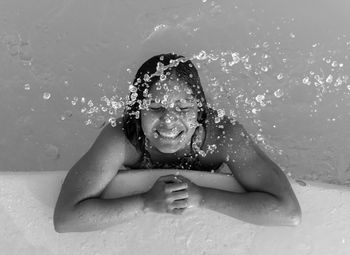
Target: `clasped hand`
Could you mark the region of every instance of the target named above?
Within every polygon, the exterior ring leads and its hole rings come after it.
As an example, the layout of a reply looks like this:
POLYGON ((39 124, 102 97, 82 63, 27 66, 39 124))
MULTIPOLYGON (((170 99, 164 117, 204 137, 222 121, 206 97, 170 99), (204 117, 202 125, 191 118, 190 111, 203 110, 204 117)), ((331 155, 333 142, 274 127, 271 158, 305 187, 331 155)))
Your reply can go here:
POLYGON ((163 213, 182 214, 186 208, 199 207, 201 203, 202 197, 201 191, 201 187, 195 184, 186 178, 182 176, 178 175, 166 175, 168 176, 163 176, 158 179, 150 190, 144 194, 144 201, 145 209, 147 209, 154 212, 163 213))

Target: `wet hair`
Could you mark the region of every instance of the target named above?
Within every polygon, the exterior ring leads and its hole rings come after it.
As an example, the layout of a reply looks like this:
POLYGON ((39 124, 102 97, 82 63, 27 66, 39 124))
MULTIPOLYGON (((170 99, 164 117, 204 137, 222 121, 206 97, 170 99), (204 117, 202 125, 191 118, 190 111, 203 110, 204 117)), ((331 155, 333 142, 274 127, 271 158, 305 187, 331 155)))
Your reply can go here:
MULTIPOLYGON (((130 142, 135 146, 137 150, 144 153, 145 143, 145 136, 142 129, 141 122, 141 114, 140 110, 144 109, 148 93, 154 84, 164 80, 168 77, 176 75, 177 78, 185 83, 192 91, 192 95, 196 100, 198 107, 198 112, 197 121, 204 129, 206 132, 206 120, 208 112, 208 108, 207 103, 197 70, 192 62, 184 57, 173 53, 168 53, 154 56, 146 61, 138 70, 135 76, 133 83, 129 88, 130 92, 123 115, 123 131, 130 142)), ((192 145, 193 143, 195 134, 192 138, 192 145)))

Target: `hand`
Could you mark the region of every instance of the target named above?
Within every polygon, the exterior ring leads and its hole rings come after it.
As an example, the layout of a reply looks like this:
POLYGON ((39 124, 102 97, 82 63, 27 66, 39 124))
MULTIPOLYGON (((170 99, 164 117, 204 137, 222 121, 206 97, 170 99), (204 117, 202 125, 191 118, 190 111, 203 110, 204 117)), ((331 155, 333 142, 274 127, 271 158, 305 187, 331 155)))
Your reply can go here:
POLYGON ((187 190, 188 186, 188 182, 184 182, 177 176, 173 175, 161 176, 156 182, 155 182, 153 186, 148 192, 144 193, 144 202, 145 208, 155 212, 164 213, 182 214, 182 212, 189 206, 187 201, 188 197, 188 192, 187 190))
POLYGON ((176 176, 182 183, 186 183, 187 185, 187 189, 186 189, 188 197, 187 200, 187 208, 200 207, 202 203, 203 198, 202 193, 201 187, 192 182, 188 179, 180 175, 176 176))

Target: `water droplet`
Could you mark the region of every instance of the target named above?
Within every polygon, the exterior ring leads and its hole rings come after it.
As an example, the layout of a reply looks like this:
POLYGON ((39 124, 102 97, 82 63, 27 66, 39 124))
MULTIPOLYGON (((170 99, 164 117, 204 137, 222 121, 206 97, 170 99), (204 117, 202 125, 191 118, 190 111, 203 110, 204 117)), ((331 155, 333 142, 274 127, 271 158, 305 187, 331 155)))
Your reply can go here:
POLYGON ((130 85, 129 87, 129 91, 133 93, 136 92, 137 92, 137 87, 133 85, 130 85))
POLYGON ((205 51, 203 49, 197 56, 193 56, 195 57, 199 60, 205 60, 207 57, 207 55, 205 51))
POLYGON ((330 75, 326 78, 326 82, 328 83, 332 83, 333 79, 333 77, 334 76, 330 75))
POLYGON ((253 114, 257 114, 260 110, 256 108, 253 108, 252 110, 253 114))
POLYGON ((289 33, 290 37, 294 39, 296 37, 294 33, 290 33, 290 35, 289 33))
POLYGON ((108 122, 110 123, 112 127, 115 127, 117 125, 117 121, 115 117, 110 117, 112 118, 109 118, 108 122))
POLYGON ((297 183, 301 186, 306 186, 307 184, 302 180, 297 179, 296 182, 297 183))
POLYGON ((90 125, 92 123, 91 119, 89 119, 84 122, 86 126, 90 125))
POLYGON ((216 112, 218 112, 218 116, 219 118, 223 118, 225 114, 225 110, 221 109, 220 109, 216 112))
POLYGON ((99 129, 103 127, 105 125, 106 121, 105 117, 101 115, 102 116, 98 116, 92 123, 92 126, 97 129, 99 129))
POLYGON ((267 72, 269 70, 267 66, 262 66, 261 69, 263 72, 267 72))
POLYGON ((51 94, 47 92, 44 92, 43 95, 43 99, 48 100, 49 98, 50 100, 51 94))
POLYGON ((24 89, 26 90, 30 90, 30 83, 29 85, 28 83, 24 85, 24 89))
POLYGON ((231 54, 232 57, 232 61, 229 62, 229 66, 232 66, 238 63, 239 63, 240 60, 239 53, 235 52, 231 54))
POLYGON ((284 92, 280 89, 276 90, 274 93, 275 97, 279 98, 283 96, 284 94, 284 92))
POLYGON ((283 79, 284 76, 283 73, 279 73, 277 76, 278 81, 279 80, 283 79))
POLYGON ((214 144, 210 145, 208 145, 208 152, 213 153, 217 148, 218 147, 214 144))
POLYGON ((252 66, 252 65, 245 63, 244 64, 244 68, 247 70, 251 70, 252 66))
POLYGON ((310 85, 311 83, 310 78, 309 77, 305 77, 304 79, 303 77, 303 83, 307 85, 310 85))
POLYGON ((43 147, 45 148, 45 152, 46 156, 48 156, 50 158, 55 160, 59 158, 60 156, 58 147, 54 145, 50 144, 47 144, 43 147))
POLYGON ((73 115, 71 111, 65 111, 62 115, 61 113, 60 119, 63 121, 67 119, 72 117, 72 115, 73 115))
POLYGON ((263 95, 257 95, 255 99, 256 99, 257 102, 261 103, 265 98, 265 96, 263 95))
POLYGON ((340 86, 343 82, 341 78, 339 76, 336 80, 335 84, 333 85, 336 87, 340 86))
POLYGON ((350 85, 347 85, 347 88, 350 92, 350 85))
POLYGON ((263 45, 264 48, 268 48, 269 47, 269 43, 268 42, 264 42, 263 45))
POLYGON ((262 135, 263 134, 258 134, 257 133, 256 138, 258 141, 263 141, 264 139, 262 135))

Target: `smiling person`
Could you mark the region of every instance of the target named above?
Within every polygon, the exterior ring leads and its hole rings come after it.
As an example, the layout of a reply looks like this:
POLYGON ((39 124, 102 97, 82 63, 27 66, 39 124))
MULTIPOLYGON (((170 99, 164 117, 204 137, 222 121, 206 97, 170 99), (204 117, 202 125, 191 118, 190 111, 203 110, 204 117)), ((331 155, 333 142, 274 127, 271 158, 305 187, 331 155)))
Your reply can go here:
POLYGON ((208 107, 196 68, 191 61, 175 54, 162 54, 151 58, 144 63, 137 72, 134 82, 130 87, 130 96, 125 109, 123 118, 118 119, 114 125, 107 125, 103 130, 87 153, 74 165, 67 175, 61 190, 54 213, 54 225, 57 232, 91 231, 109 227, 116 223, 128 220, 150 211, 161 213, 181 214, 189 208, 198 207, 209 209, 251 223, 261 225, 298 225, 301 219, 300 206, 288 180, 281 170, 253 141, 242 125, 226 116, 219 119, 216 111, 208 107), (130 169, 187 169, 201 171, 210 171, 218 169, 223 163, 227 164, 233 175, 246 192, 237 193, 199 186, 182 176, 168 175, 160 177, 146 193, 114 199, 104 199, 100 197, 106 187, 122 167, 130 169))

